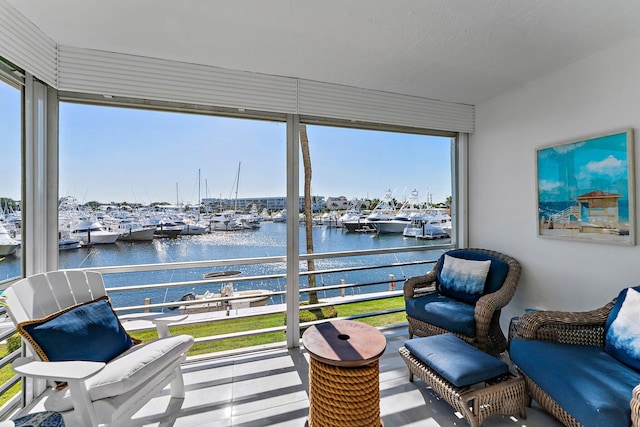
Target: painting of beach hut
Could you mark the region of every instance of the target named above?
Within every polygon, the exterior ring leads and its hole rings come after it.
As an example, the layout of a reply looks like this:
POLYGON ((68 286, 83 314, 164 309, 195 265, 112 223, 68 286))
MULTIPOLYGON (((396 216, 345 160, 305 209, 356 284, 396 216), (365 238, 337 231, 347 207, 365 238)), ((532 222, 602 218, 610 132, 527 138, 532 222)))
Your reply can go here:
POLYGON ((632 129, 537 149, 538 236, 545 237, 631 245, 635 244, 635 200, 633 164, 633 136, 632 129))

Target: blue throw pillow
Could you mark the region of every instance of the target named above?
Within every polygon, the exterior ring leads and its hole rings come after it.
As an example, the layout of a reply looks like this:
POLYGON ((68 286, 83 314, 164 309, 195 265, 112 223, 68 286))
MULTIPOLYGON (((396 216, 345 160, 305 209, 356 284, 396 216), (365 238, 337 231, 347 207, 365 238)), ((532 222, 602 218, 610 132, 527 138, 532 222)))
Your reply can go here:
POLYGON ((640 321, 640 287, 628 288, 621 291, 611 312, 605 324, 605 351, 610 355, 633 369, 640 372, 640 321))
POLYGON ((139 342, 128 335, 120 323, 106 296, 93 301, 73 306, 50 315, 44 318, 23 322, 18 325, 18 331, 32 346, 43 361, 87 361, 108 362, 139 342))
POLYGON ((475 303, 483 294, 488 272, 491 265, 491 260, 469 260, 455 257, 445 254, 442 269, 440 273, 440 285, 439 289, 442 294, 469 303, 475 303))

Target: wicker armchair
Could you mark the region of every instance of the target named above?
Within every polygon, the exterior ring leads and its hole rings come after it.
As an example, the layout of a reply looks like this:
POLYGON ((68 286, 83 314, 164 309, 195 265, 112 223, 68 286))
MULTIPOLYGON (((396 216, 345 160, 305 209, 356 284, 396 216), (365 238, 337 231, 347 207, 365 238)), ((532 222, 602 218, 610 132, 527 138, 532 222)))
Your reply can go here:
MULTIPOLYGON (((447 252, 446 254, 457 256, 468 254, 474 255, 469 259, 480 260, 494 259, 502 261, 509 268, 500 287, 495 291, 482 295, 476 303, 473 309, 473 315, 475 322, 475 334, 468 335, 441 327, 411 315, 407 309, 407 317, 409 328, 409 337, 417 336, 422 337, 441 334, 450 332, 467 342, 490 354, 499 354, 507 349, 507 341, 499 323, 501 310, 511 299, 514 295, 519 278, 521 269, 519 262, 511 257, 492 250, 473 248, 471 249, 460 249, 447 252)), ((407 279, 404 284, 404 296, 407 307, 411 304, 412 299, 439 293, 439 283, 438 274, 442 269, 444 254, 438 260, 433 269, 425 275, 407 279)))
MULTIPOLYGON (((526 313, 518 319, 515 329, 515 334, 513 338, 531 340, 539 340, 570 344, 587 345, 604 347, 605 341, 605 323, 617 299, 615 299, 605 306, 591 311, 579 312, 543 311, 526 313)), ((528 398, 537 401, 542 407, 568 427, 582 427, 582 425, 539 386, 523 373, 525 380, 528 398)), ((633 389, 630 404, 632 427, 640 427, 640 384, 633 389)))

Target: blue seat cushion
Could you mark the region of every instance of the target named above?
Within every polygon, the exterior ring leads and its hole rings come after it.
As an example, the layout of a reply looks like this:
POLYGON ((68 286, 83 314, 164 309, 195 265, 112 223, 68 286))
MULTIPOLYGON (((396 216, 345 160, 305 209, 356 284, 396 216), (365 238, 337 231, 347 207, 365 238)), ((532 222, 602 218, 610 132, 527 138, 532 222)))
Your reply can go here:
POLYGON ((447 380, 458 387, 463 387, 489 380, 493 378, 507 374, 509 370, 507 364, 502 361, 471 346, 452 334, 443 334, 421 338, 417 338, 406 341, 404 345, 412 354, 447 380))
MULTIPOLYGON (((491 264, 487 276, 482 294, 471 294, 463 292, 458 292, 447 289, 440 291, 447 296, 468 303, 475 303, 482 295, 492 293, 500 289, 504 282, 509 271, 509 265, 501 259, 488 254, 467 249, 458 249, 447 252, 446 255, 467 260, 482 261, 490 260, 491 264)), ((441 283, 441 273, 444 262, 439 262, 436 272, 438 282, 441 283)))
POLYGON ((416 298, 410 298, 405 301, 405 308, 407 315, 430 324, 440 327, 449 331, 455 332, 471 338, 475 337, 476 333, 474 313, 475 306, 438 294, 435 293, 416 298))
POLYGON ((630 403, 633 388, 640 383, 640 374, 606 353, 602 347, 566 344, 543 341, 513 339, 510 344, 510 357, 522 372, 539 386, 563 408, 585 427, 618 426, 631 426, 630 411, 630 403))

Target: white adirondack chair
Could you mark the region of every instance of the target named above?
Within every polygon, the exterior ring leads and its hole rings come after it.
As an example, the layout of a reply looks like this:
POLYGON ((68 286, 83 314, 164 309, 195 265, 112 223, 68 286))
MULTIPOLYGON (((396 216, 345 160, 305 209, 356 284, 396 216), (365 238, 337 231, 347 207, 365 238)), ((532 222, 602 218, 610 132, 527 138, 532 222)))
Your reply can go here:
MULTIPOLYGON (((46 410, 62 412, 66 420, 70 410, 76 413, 68 418, 80 416, 83 427, 126 425, 132 415, 169 383, 172 397, 184 398, 184 385, 180 366, 194 341, 193 337, 186 335, 168 336, 167 324, 176 321, 176 316, 159 318, 156 322, 160 338, 150 343, 135 345, 108 363, 85 361, 62 361, 54 362, 42 361, 33 350, 33 356, 17 359, 12 366, 19 375, 46 380, 68 382, 68 387, 62 390, 51 389, 44 404, 46 410)), ((105 289, 101 274, 76 270, 43 273, 28 277, 17 282, 4 291, 9 315, 16 324, 29 320, 43 318, 60 310, 78 304, 88 302, 106 295, 105 289)))

